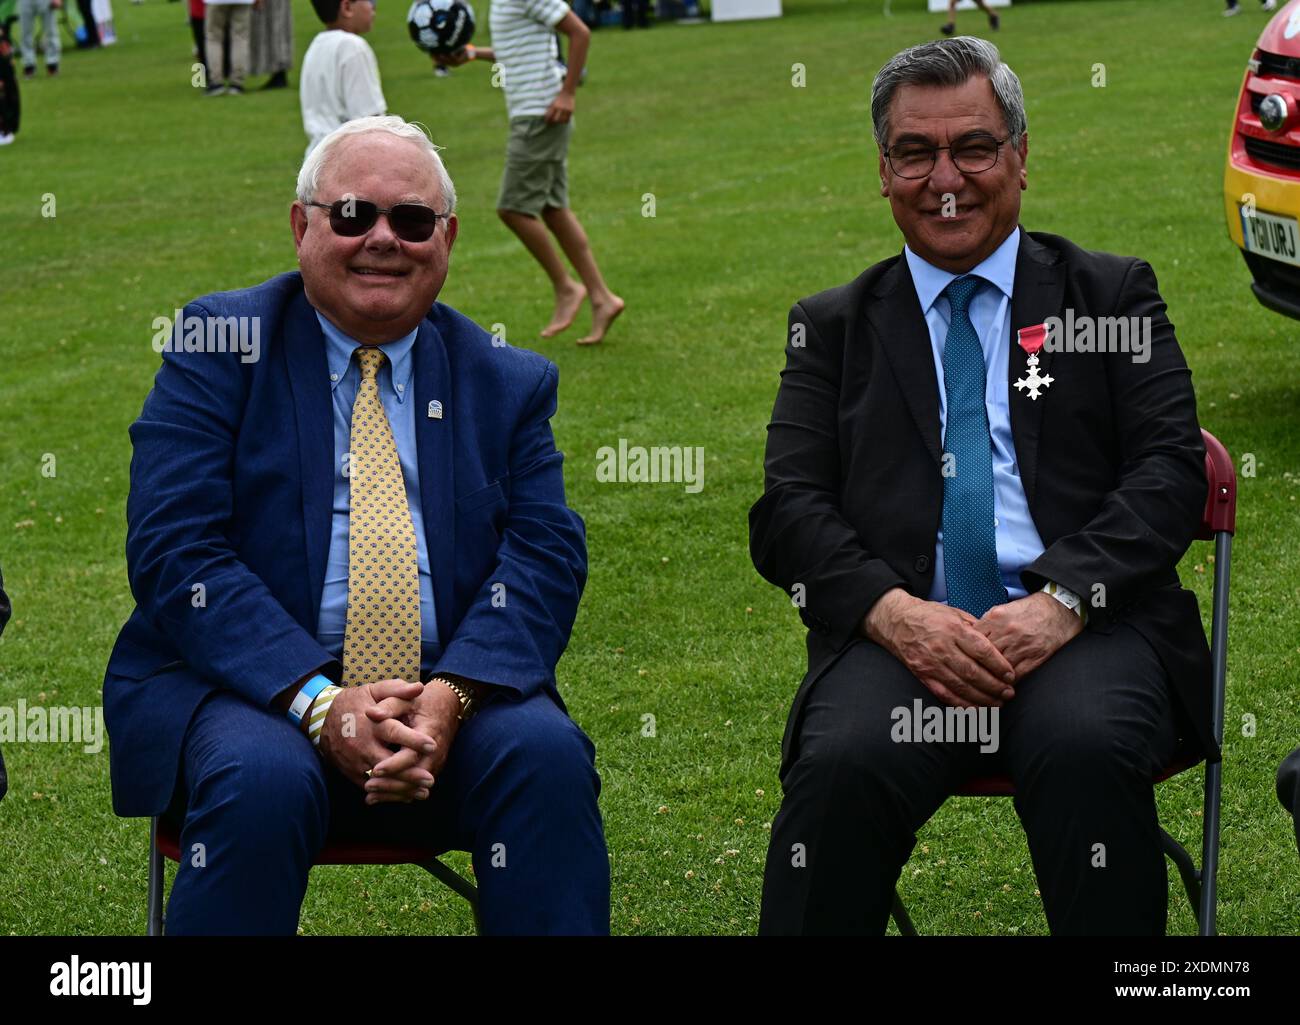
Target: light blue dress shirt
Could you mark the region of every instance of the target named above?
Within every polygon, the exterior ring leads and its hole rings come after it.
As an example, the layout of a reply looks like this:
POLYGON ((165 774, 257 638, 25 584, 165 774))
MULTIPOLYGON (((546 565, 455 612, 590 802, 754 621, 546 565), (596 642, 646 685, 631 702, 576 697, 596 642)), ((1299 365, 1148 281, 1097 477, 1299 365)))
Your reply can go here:
MULTIPOLYGON (((360 382, 360 369, 352 354, 361 345, 317 311, 316 315, 324 333, 334 416, 334 477, 332 528, 316 638, 323 647, 341 659, 346 622, 349 558, 350 480, 343 474, 343 459, 350 449, 351 416, 360 382)), ((388 359, 378 372, 377 385, 399 456, 418 551, 423 670, 428 671, 440 656, 431 576, 420 496, 413 394, 413 349, 418 328, 402 338, 380 346, 388 359)))
MULTIPOLYGON (((1009 320, 1020 234, 1018 226, 994 252, 967 273, 981 277, 985 283, 972 299, 967 313, 980 340, 986 364, 986 407, 992 442, 996 544, 1000 574, 1011 600, 1027 595, 1019 574, 1045 550, 1033 522, 1019 473, 1011 428, 1008 395, 1008 364, 1011 341, 1009 320)), ((941 291, 959 275, 933 266, 905 246, 905 255, 929 332, 938 385, 941 438, 946 430, 946 393, 942 360, 950 318, 950 304, 941 291)), ((934 580, 929 599, 946 603, 947 594, 941 529, 936 540, 934 580)))

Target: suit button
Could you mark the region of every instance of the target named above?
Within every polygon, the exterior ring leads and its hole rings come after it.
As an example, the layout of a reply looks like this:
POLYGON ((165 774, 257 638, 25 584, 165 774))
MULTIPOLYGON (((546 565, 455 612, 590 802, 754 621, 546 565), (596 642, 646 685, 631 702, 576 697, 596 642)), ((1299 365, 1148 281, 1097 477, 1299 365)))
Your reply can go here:
POLYGON ((919 573, 924 573, 928 571, 930 564, 930 558, 924 555, 916 556, 914 563, 914 570, 919 573))

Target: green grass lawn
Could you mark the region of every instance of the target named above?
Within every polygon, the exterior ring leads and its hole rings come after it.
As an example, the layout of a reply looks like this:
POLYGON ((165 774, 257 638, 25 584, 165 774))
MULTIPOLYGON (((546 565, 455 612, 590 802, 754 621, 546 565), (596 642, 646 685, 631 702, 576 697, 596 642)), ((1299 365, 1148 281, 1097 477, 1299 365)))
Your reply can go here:
MULTIPOLYGON (((571 502, 588 523, 591 575, 560 678, 572 714, 597 744, 617 934, 754 933, 770 824, 779 804, 778 743, 803 665, 803 629, 787 597, 758 578, 748 558, 746 510, 761 492, 764 434, 782 363, 787 309, 799 297, 848 280, 903 245, 877 184, 867 102, 873 72, 898 49, 935 36, 941 19, 917 0, 878 2, 788 0, 781 21, 596 32, 570 159, 571 196, 611 284, 629 304, 604 347, 577 349, 586 319, 559 340, 536 339, 551 310, 544 276, 493 213, 505 138, 505 109, 485 67, 469 66, 440 81, 406 36, 403 4, 386 4, 371 35, 391 111, 428 125, 458 185, 462 226, 442 300, 558 362, 562 383, 556 426, 571 502), (623 437, 632 444, 704 446, 705 488, 692 496, 680 486, 597 484, 596 450, 623 437), (805 65, 806 86, 792 87, 792 65, 805 65), (645 193, 655 195, 656 217, 641 216, 645 193)), ((16 612, 0 646, 0 704, 98 705, 107 652, 131 607, 123 555, 131 424, 158 368, 151 323, 199 294, 251 285, 296 265, 287 215, 304 143, 296 90, 208 100, 192 87, 184 4, 117 2, 117 47, 66 56, 61 78, 23 84, 24 126, 16 144, 0 151, 0 367, 5 425, 0 454, 0 561, 16 612), (56 456, 56 477, 41 475, 46 452, 56 456)), ((1249 293, 1247 270, 1225 235, 1221 190, 1226 138, 1243 67, 1264 20, 1252 8, 1228 22, 1210 0, 1017 4, 996 40, 1025 87, 1031 133, 1023 225, 1151 261, 1196 380, 1201 420, 1237 455, 1254 454, 1257 476, 1241 479, 1225 752, 1220 930, 1231 935, 1300 932, 1300 870, 1289 820, 1272 794, 1276 765, 1300 740, 1300 498, 1300 325, 1263 310, 1249 293), (1106 65, 1106 87, 1092 86, 1096 63, 1106 65)), ((107 757, 69 745, 6 744, 12 789, 0 808, 0 932, 130 933, 144 930, 147 822, 112 815, 107 757)), ((951 800, 924 829, 899 886, 922 933, 1044 934, 1047 930, 1026 844, 1009 800, 951 800)), ((300 921, 306 934, 472 932, 468 908, 416 868, 316 869, 300 921)), ((1159 787, 1162 824, 1190 846, 1200 836, 1200 769, 1159 787)), ((1181 567, 1208 614, 1211 567, 1199 543, 1181 567)), ((1171 868, 1170 932, 1194 933, 1192 915, 1171 868)), ((298 58, 317 29, 308 3, 295 0, 298 58)), ((960 29, 987 31, 981 15, 961 14, 960 29)))

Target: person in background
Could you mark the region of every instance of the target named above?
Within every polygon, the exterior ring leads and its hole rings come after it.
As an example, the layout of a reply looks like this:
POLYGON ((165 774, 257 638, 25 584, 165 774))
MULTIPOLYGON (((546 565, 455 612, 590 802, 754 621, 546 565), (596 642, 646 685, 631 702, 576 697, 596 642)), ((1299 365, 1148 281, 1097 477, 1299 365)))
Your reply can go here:
POLYGON ((626 30, 636 27, 644 28, 648 27, 648 0, 621 0, 622 28, 626 30))
POLYGON ((291 68, 293 56, 292 11, 291 0, 263 0, 262 4, 254 6, 251 23, 251 74, 271 76, 262 87, 268 89, 284 88, 288 86, 287 71, 291 68))
MULTIPOLYGON (((12 60, 12 46, 8 32, 8 25, 0 18, 0 145, 8 145, 15 141, 20 119, 20 102, 19 87, 12 60)), ((0 600, 4 596, 0 593, 0 600)))
POLYGON ((372 28, 376 6, 369 0, 312 0, 313 8, 327 28, 313 39, 304 57, 300 85, 300 101, 309 154, 319 141, 346 122, 365 116, 384 115, 387 111, 374 52, 362 36, 372 28))
POLYGON ((62 0, 19 0, 18 6, 21 30, 21 50, 24 78, 34 78, 36 71, 36 53, 34 39, 34 31, 38 17, 42 23, 46 72, 51 76, 58 74, 61 51, 60 39, 55 12, 62 4, 62 0))
MULTIPOLYGON (((959 0, 948 0, 948 21, 941 28, 941 32, 945 35, 952 35, 955 30, 955 20, 957 7, 959 0)), ((984 0, 973 0, 985 12, 988 17, 990 28, 995 31, 999 29, 1000 23, 999 17, 988 5, 984 0)))
POLYGON ((206 95, 243 95, 243 85, 249 64, 251 7, 263 0, 207 0, 205 10, 206 51, 209 57, 206 95), (230 34, 230 63, 229 76, 225 75, 221 60, 224 36, 228 27, 230 34))
POLYGON ((92 11, 101 44, 105 46, 116 44, 117 40, 113 23, 113 16, 111 0, 92 0, 92 11))
POLYGON ((82 33, 76 40, 77 49, 97 48, 102 44, 92 8, 92 0, 77 0, 78 12, 82 22, 81 29, 82 33))
POLYGON ((206 86, 210 74, 207 66, 204 12, 204 0, 189 0, 189 20, 194 42, 194 55, 204 68, 204 81, 206 86))
POLYGON ((504 72, 502 82, 509 118, 506 164, 497 201, 498 216, 512 230, 546 272, 555 293, 554 315, 539 335, 550 338, 571 326, 585 299, 591 299, 592 328, 577 344, 599 344, 616 317, 624 311, 625 301, 610 290, 602 276, 583 227, 569 206, 567 184, 567 157, 577 86, 581 83, 591 32, 563 0, 495 0, 490 10, 492 48, 469 46, 443 59, 454 66, 473 60, 500 63, 504 72), (556 31, 569 37, 569 66, 560 65, 556 31), (551 241, 553 235, 581 279, 574 282, 551 241))
MULTIPOLYGON (((1223 13, 1224 17, 1230 17, 1240 13, 1241 9, 1238 0, 1226 0, 1226 8, 1223 13)), ((1261 10, 1265 12, 1273 12, 1276 8, 1276 0, 1261 0, 1261 10)))

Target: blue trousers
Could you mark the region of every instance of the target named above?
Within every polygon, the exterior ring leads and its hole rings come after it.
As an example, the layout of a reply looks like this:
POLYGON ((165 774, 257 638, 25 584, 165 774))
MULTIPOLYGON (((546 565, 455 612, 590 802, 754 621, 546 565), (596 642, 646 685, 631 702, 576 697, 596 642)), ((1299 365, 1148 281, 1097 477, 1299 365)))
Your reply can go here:
POLYGON ((208 697, 196 712, 185 737, 173 817, 181 822, 181 864, 167 905, 166 934, 295 934, 311 865, 327 839, 431 845, 440 852, 458 848, 472 853, 484 934, 609 934, 609 866, 598 802, 600 782, 594 766, 594 746, 577 725, 544 693, 522 701, 491 701, 460 728, 428 800, 365 806, 363 792, 320 758, 307 739, 285 715, 256 707, 226 690, 208 697))

